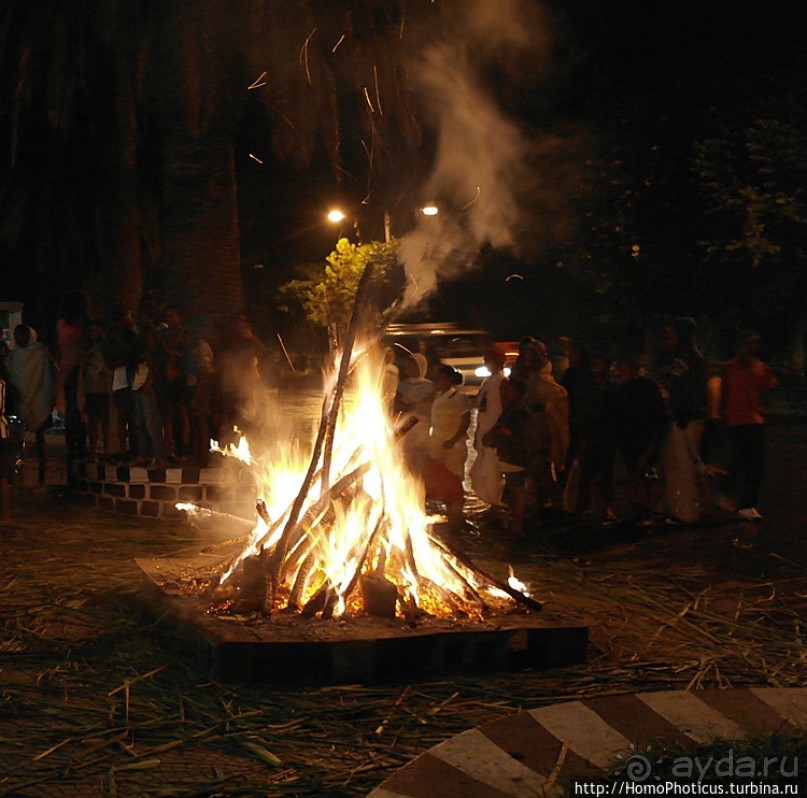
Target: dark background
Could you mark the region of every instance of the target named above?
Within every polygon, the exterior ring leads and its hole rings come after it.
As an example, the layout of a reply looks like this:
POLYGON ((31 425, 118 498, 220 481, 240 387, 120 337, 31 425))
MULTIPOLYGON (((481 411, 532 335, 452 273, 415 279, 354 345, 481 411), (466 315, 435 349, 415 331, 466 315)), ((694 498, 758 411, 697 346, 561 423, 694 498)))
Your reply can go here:
MULTIPOLYGON (((265 338, 306 328, 300 317, 278 311, 277 288, 302 265, 322 262, 339 232, 322 221, 324 212, 336 201, 356 213, 363 238, 380 237, 383 209, 391 212, 394 234, 403 235, 413 226, 418 187, 430 170, 435 132, 406 88, 406 42, 451 36, 459 4, 300 3, 186 4, 141 4, 130 20, 116 0, 88 0, 67 11, 49 2, 34 11, 10 1, 2 13, 0 143, 0 298, 25 301, 27 319, 50 337, 59 297, 70 287, 89 289, 99 314, 129 270, 142 274, 141 292, 168 298, 178 278, 167 231, 177 228, 174 190, 185 162, 169 155, 176 131, 187 123, 187 85, 163 93, 178 68, 211 76, 200 95, 200 118, 232 140, 240 252, 224 261, 202 241, 211 262, 193 261, 221 281, 240 255, 245 310, 265 338), (140 209, 136 225, 137 264, 126 263, 98 242, 110 228, 103 214, 115 212, 102 192, 121 181, 109 142, 121 142, 121 75, 132 84, 134 187, 140 209), (367 64, 377 64, 395 99, 381 129, 373 131, 378 153, 370 171, 365 147, 368 135, 363 93, 367 64), (329 46, 314 54, 315 41, 334 42, 343 31, 350 58, 329 67, 329 46), (314 92, 302 92, 302 45, 314 27, 310 67, 314 72, 314 92), (169 59, 154 43, 171 24, 176 27, 169 59), (267 91, 243 89, 267 68, 267 91), (194 29, 203 49, 191 52, 183 32, 194 29), (397 36, 403 19, 413 32, 407 41, 397 36)), ((795 3, 682 2, 670 4, 606 0, 545 2, 541 34, 548 34, 549 51, 539 67, 527 58, 520 69, 504 61, 488 63, 480 73, 504 114, 518 120, 527 141, 536 146, 527 167, 552 189, 544 195, 525 180, 520 246, 509 252, 481 248, 470 270, 442 287, 418 315, 491 329, 501 339, 572 334, 611 350, 646 349, 669 318, 684 313, 698 317, 709 354, 724 356, 741 327, 760 328, 772 356, 798 379, 803 349, 807 288, 804 277, 805 179, 804 45, 795 3)), ((212 196, 200 178, 195 197, 212 196)))

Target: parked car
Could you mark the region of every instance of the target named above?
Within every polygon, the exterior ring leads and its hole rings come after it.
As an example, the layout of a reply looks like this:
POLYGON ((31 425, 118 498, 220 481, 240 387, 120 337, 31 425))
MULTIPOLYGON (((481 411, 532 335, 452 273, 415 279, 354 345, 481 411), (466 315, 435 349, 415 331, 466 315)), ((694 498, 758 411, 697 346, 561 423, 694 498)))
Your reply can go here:
POLYGON ((454 322, 432 322, 419 324, 393 324, 388 327, 384 340, 386 345, 394 347, 396 354, 395 361, 404 375, 403 367, 409 354, 419 352, 422 341, 443 363, 451 366, 463 375, 463 391, 475 395, 487 371, 484 365, 484 353, 496 340, 489 331, 462 328, 454 322))

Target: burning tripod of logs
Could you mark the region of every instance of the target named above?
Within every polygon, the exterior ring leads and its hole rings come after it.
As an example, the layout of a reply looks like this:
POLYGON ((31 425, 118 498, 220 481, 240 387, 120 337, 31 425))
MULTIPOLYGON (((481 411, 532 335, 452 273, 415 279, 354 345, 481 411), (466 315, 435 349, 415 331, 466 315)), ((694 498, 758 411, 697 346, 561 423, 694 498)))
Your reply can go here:
MULTIPOLYGON (((241 567, 240 608, 270 615, 280 609, 307 617, 327 618, 360 612, 387 618, 403 617, 412 625, 421 614, 481 616, 494 605, 541 610, 542 604, 523 592, 519 580, 501 581, 482 571, 454 546, 436 536, 423 508, 422 493, 419 507, 396 500, 396 486, 387 486, 387 476, 396 469, 395 443, 418 422, 414 417, 406 418, 394 426, 386 422, 375 428, 374 439, 385 438, 380 447, 393 453, 383 465, 362 442, 351 450, 337 471, 334 466, 334 443, 348 375, 364 360, 366 351, 354 358, 353 353, 360 310, 373 267, 369 264, 360 281, 333 388, 325 392, 320 423, 308 467, 294 500, 273 519, 261 498, 255 506, 262 525, 255 528, 248 547, 231 562, 211 594, 214 598, 237 568, 241 567), (336 548, 337 565, 323 566, 322 549, 331 547, 335 529, 352 517, 352 526, 362 530, 348 545, 336 548), (381 484, 373 497, 368 480, 381 484)), ((374 390, 379 417, 386 419, 379 390, 374 390)))

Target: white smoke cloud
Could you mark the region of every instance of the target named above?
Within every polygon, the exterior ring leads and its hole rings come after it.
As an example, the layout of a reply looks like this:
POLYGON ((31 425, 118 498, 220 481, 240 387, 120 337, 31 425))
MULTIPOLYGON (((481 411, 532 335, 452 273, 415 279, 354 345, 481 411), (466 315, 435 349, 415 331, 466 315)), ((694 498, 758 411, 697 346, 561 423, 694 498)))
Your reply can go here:
POLYGON ((423 188, 423 201, 435 201, 441 209, 437 216, 420 218, 414 230, 403 237, 398 255, 408 278, 402 306, 412 306, 434 292, 441 279, 449 278, 470 265, 482 246, 489 245, 500 249, 515 245, 521 214, 515 193, 522 182, 528 148, 519 126, 505 115, 483 80, 483 70, 492 66, 511 67, 513 58, 526 51, 544 50, 546 43, 544 28, 520 0, 463 0, 451 8, 452 27, 439 43, 431 44, 421 52, 413 70, 414 83, 428 118, 437 130, 437 146, 432 172, 423 188))

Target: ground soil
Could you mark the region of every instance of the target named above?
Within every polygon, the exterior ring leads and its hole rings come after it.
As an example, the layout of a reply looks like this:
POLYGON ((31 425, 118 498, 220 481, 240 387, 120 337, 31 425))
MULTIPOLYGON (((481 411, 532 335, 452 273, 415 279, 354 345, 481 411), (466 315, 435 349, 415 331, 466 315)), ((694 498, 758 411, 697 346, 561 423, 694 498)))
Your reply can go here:
POLYGON ((546 672, 452 677, 408 684, 298 688, 217 684, 139 600, 140 574, 134 558, 193 554, 208 541, 203 532, 184 523, 117 518, 58 497, 63 474, 54 440, 48 490, 37 494, 27 484, 15 490, 12 526, 0 528, 0 796, 360 796, 422 751, 454 734, 505 714, 559 700, 658 689, 802 684, 807 652, 801 624, 807 613, 807 468, 807 426, 777 423, 769 428, 770 457, 760 508, 767 520, 761 525, 741 524, 728 516, 712 515, 699 527, 572 525, 534 519, 527 542, 520 544, 470 506, 474 527, 460 534, 460 542, 487 570, 506 578, 509 563, 551 611, 590 618, 590 650, 586 665, 546 672))

